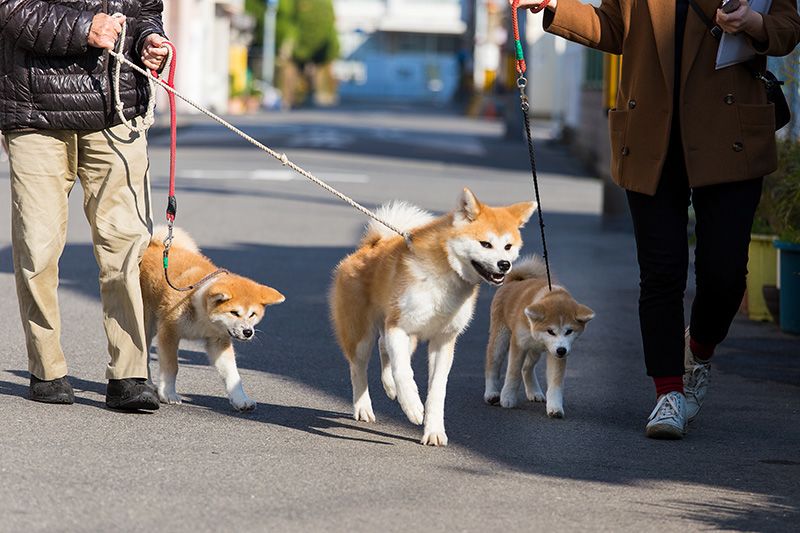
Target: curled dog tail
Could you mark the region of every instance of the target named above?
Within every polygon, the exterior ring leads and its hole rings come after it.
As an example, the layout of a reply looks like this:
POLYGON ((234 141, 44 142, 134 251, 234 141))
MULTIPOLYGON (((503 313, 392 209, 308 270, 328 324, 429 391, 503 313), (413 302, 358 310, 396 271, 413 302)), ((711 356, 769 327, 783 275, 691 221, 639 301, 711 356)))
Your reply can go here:
MULTIPOLYGON (((172 245, 179 247, 192 252, 199 253, 199 248, 187 232, 179 228, 175 227, 173 229, 173 241, 172 245)), ((163 242, 167 235, 168 230, 167 226, 158 226, 154 228, 150 243, 163 247, 163 242)))
MULTIPOLYGON (((415 206, 402 201, 395 201, 382 205, 375 213, 380 219, 385 220, 401 231, 408 232, 418 227, 423 226, 433 221, 435 218, 432 214, 415 206)), ((382 239, 396 236, 396 233, 377 221, 371 220, 367 225, 361 241, 361 245, 373 245, 382 239)))
POLYGON ((546 267, 543 261, 540 257, 533 255, 522 257, 514 263, 511 271, 506 277, 506 282, 520 281, 530 279, 542 279, 546 278, 546 267))

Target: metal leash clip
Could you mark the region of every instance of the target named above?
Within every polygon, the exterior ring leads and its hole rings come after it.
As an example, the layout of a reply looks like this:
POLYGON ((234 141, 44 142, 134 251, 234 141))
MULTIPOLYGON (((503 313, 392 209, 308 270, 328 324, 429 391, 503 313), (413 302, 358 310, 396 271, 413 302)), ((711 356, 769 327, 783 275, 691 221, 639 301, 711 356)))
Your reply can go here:
POLYGON ((529 111, 530 107, 529 101, 526 93, 527 79, 524 75, 520 75, 517 81, 517 86, 520 92, 521 108, 526 114, 529 111))
POLYGON ((168 231, 166 236, 163 242, 165 248, 165 252, 168 251, 171 246, 173 239, 173 231, 174 221, 168 221, 167 225, 168 231))

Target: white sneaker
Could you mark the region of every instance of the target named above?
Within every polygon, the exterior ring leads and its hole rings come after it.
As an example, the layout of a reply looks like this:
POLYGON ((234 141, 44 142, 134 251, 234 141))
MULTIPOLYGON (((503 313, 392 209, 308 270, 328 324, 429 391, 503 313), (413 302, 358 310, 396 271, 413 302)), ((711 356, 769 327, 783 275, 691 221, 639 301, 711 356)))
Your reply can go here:
POLYGON ((649 417, 646 429, 646 436, 650 438, 661 439, 681 439, 686 432, 687 423, 686 420, 686 401, 684 395, 679 392, 673 391, 659 397, 656 405, 649 417))
POLYGON ((689 337, 689 328, 687 328, 685 339, 685 372, 683 377, 684 387, 684 392, 686 400, 686 415, 690 423, 699 413, 708 390, 710 370, 710 362, 703 363, 696 360, 690 348, 689 337))

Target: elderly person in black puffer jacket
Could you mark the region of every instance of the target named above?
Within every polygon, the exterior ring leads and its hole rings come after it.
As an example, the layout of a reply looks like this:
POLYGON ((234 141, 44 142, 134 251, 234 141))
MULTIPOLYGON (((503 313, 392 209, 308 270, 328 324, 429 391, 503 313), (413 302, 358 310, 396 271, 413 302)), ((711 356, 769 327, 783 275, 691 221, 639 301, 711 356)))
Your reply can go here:
MULTIPOLYGON (((126 128, 115 114, 111 74, 114 61, 106 51, 113 48, 124 24, 128 25, 125 52, 130 60, 148 68, 159 69, 165 58, 161 0, 0 0, 0 128, 7 139, 11 174, 13 259, 18 297, 28 353, 31 400, 52 403, 72 404, 75 396, 67 378, 67 367, 60 341, 60 317, 56 290, 58 285, 58 262, 65 245, 69 193, 77 180, 84 190, 84 210, 91 227, 95 256, 100 269, 99 282, 110 358, 106 402, 110 408, 157 410, 157 395, 149 382, 138 265, 152 231, 146 138, 126 128)), ((146 109, 149 93, 146 80, 123 65, 120 92, 126 118, 137 122, 146 109)))

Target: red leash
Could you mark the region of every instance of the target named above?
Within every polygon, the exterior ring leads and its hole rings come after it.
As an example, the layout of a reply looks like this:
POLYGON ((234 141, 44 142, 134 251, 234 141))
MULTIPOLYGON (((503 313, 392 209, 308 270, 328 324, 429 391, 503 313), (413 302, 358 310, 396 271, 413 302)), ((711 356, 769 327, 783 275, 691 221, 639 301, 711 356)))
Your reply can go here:
MULTIPOLYGON (((526 64, 524 58, 523 50, 519 30, 518 17, 517 12, 520 0, 514 0, 512 7, 512 13, 513 33, 515 41, 516 59, 516 69, 519 74, 524 74, 526 71, 526 64)), ((545 9, 549 4, 550 0, 544 0, 537 6, 529 8, 534 13, 538 13, 545 9)))
MULTIPOLYGON (((171 92, 167 91, 169 101, 170 113, 170 154, 168 204, 166 212, 166 217, 170 227, 174 222, 177 211, 177 203, 175 195, 176 153, 177 144, 176 105, 175 95, 171 92)), ((171 49, 171 59, 169 67, 168 76, 166 82, 171 88, 175 88, 174 83, 177 59, 177 54, 175 46, 169 40, 163 43, 171 49)), ((153 76, 158 77, 157 71, 153 70, 151 72, 153 76)))
MULTIPOLYGON (((548 287, 552 291, 552 285, 545 234, 545 225, 543 220, 533 142, 531 133, 529 113, 530 103, 526 92, 527 80, 525 76, 526 68, 520 34, 517 13, 519 0, 514 0, 512 7, 512 19, 516 53, 516 69, 518 73, 517 86, 520 92, 521 108, 523 116, 527 141, 532 178, 537 206, 538 217, 541 234, 543 257, 546 268, 548 287)), ((536 7, 531 8, 532 12, 537 13, 542 11, 549 4, 549 0, 544 0, 536 7)))
MULTIPOLYGON (((177 203, 175 190, 177 139, 177 127, 176 98, 173 92, 167 91, 170 110, 170 155, 168 204, 166 210, 166 216, 168 228, 168 234, 164 241, 163 262, 164 273, 167 283, 172 289, 183 292, 192 290, 203 283, 220 274, 229 273, 228 270, 220 268, 186 287, 177 287, 171 283, 168 273, 169 253, 173 238, 173 227, 177 212, 177 203)), ((167 40, 164 44, 171 49, 171 58, 166 83, 170 88, 175 89, 174 83, 176 70, 177 55, 175 46, 167 40)), ((153 77, 158 77, 157 71, 151 70, 153 77)))

